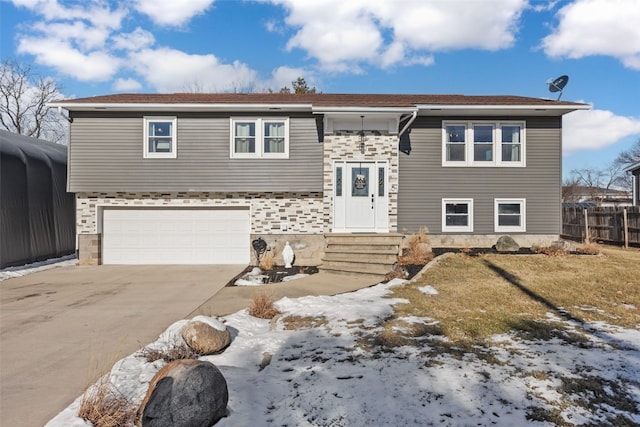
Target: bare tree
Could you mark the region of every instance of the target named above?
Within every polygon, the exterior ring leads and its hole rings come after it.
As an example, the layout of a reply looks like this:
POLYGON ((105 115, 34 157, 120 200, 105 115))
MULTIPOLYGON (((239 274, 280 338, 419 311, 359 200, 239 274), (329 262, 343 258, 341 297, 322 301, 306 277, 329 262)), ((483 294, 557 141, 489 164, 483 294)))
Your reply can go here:
POLYGON ((563 192, 563 199, 566 195, 568 201, 579 201, 580 196, 587 196, 590 200, 598 202, 606 198, 610 190, 624 190, 628 191, 629 186, 628 183, 628 176, 623 172, 624 167, 614 162, 607 167, 600 169, 590 168, 576 169, 572 170, 569 178, 565 180, 563 192))
POLYGON ((576 179, 577 183, 582 186, 594 189, 595 191, 608 190, 616 186, 622 167, 613 164, 608 167, 600 169, 591 168, 575 169, 571 171, 572 177, 576 179))
POLYGON ((614 161, 614 163, 625 167, 634 163, 640 161, 640 137, 630 148, 619 153, 617 157, 614 161))
POLYGON ((53 109, 46 104, 62 97, 61 88, 54 80, 39 76, 33 72, 30 66, 7 60, 0 65, 0 125, 8 131, 36 138, 46 139, 53 142, 62 143, 66 142, 67 128, 68 122, 53 109))
POLYGON ((582 187, 579 182, 579 179, 575 175, 571 175, 571 176, 563 181, 562 186, 562 202, 579 202, 582 195, 582 187))

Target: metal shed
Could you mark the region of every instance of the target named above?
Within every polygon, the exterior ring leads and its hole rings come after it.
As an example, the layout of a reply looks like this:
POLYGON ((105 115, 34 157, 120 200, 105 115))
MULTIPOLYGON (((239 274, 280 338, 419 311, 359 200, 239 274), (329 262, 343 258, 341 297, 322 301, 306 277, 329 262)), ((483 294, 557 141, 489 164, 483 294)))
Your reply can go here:
POLYGON ((0 268, 30 263, 73 253, 75 249, 75 199, 73 193, 66 192, 67 162, 67 147, 41 140, 0 130, 0 268))

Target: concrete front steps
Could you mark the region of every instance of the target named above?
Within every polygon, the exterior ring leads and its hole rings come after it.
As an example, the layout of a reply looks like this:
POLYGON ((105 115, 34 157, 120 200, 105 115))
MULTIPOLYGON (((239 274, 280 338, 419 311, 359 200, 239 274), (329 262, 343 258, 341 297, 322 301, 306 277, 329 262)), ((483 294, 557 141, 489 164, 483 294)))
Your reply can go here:
POLYGON ((386 233, 382 234, 372 233, 360 233, 356 234, 340 233, 325 234, 326 249, 320 269, 329 272, 347 274, 364 274, 380 278, 392 270, 400 251, 403 235, 396 233, 386 233))

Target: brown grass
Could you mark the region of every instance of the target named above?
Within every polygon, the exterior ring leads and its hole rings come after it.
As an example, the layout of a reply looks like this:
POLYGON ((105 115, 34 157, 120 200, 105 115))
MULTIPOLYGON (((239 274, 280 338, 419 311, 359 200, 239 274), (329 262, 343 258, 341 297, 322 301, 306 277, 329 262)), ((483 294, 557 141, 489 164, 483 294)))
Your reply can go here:
POLYGON ((398 257, 398 265, 419 265, 428 263, 433 258, 433 254, 430 249, 429 240, 425 228, 421 228, 418 233, 412 234, 408 239, 406 248, 402 256, 398 257))
POLYGON ((285 330, 294 330, 307 329, 319 327, 328 324, 327 319, 323 316, 316 317, 306 316, 299 316, 291 315, 286 317, 282 318, 282 322, 285 330))
POLYGON ((147 362, 151 363, 158 360, 163 360, 166 362, 170 362, 175 360, 188 359, 198 359, 198 354, 196 353, 184 343, 176 343, 165 349, 143 348, 140 352, 140 357, 145 358, 147 362))
POLYGON ((97 384, 88 388, 83 395, 81 403, 78 412, 78 416, 90 422, 96 427, 114 427, 133 426, 134 424, 137 408, 124 396, 114 390, 109 381, 108 376, 104 376, 99 380, 97 384))
POLYGON ((598 255, 602 253, 602 247, 596 243, 586 243, 576 248, 576 252, 583 254, 592 255, 598 255))
POLYGON ((272 319, 281 312, 274 306, 274 296, 266 291, 259 291, 254 294, 250 305, 248 309, 249 314, 252 316, 264 319, 272 319))
MULTIPOLYGON (((547 312, 562 318, 572 318, 581 321, 602 321, 628 328, 636 328, 640 323, 640 278, 637 273, 640 262, 640 249, 602 248, 604 256, 571 255, 547 257, 519 255, 485 255, 473 258, 460 254, 444 259, 414 284, 396 288, 392 297, 409 299, 409 303, 396 306, 396 318, 410 315, 427 317, 436 320, 443 334, 454 341, 481 342, 492 335, 516 330, 531 337, 533 320, 539 326, 546 322, 547 312), (428 284, 438 289, 439 295, 423 295, 417 288, 428 284)), ((566 333, 560 336, 574 342, 580 338, 566 333)))

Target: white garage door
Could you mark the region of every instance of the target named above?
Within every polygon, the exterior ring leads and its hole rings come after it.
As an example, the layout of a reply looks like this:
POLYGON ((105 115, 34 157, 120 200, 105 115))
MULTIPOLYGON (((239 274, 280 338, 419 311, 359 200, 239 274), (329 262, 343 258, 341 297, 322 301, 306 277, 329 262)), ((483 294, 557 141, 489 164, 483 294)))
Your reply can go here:
POLYGON ((102 257, 103 264, 248 264, 250 260, 250 217, 249 210, 231 209, 200 209, 110 208, 105 208, 103 212, 102 257))

